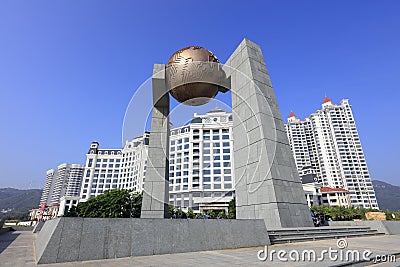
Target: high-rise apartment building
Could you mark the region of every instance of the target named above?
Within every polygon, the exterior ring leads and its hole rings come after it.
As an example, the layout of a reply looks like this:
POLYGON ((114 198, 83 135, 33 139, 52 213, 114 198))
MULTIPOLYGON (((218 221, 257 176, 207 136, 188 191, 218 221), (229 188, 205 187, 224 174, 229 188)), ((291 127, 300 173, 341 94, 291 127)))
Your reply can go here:
POLYGON ((51 205, 58 204, 60 203, 60 198, 64 196, 79 196, 80 190, 83 174, 84 167, 79 164, 67 164, 65 163, 58 166, 56 174, 54 176, 55 181, 53 191, 51 195, 51 205))
POLYGON ((378 205, 356 126, 351 107, 347 99, 343 99, 339 105, 334 105, 329 98, 325 97, 321 109, 310 115, 310 117, 303 120, 298 119, 292 111, 285 125, 289 141, 295 160, 298 171, 301 176, 309 174, 316 174, 317 179, 324 187, 339 188, 343 188, 349 191, 350 201, 350 205, 357 207, 361 207, 378 209, 378 205))
POLYGON ((40 205, 44 204, 47 205, 51 205, 51 198, 54 187, 55 180, 54 176, 55 178, 56 171, 53 169, 51 169, 46 172, 46 177, 45 184, 43 189, 42 194, 40 201, 40 205))
POLYGON ((40 205, 45 204, 49 206, 61 203, 60 202, 60 198, 64 196, 69 196, 74 197, 79 196, 80 190, 83 174, 84 167, 79 164, 69 164, 65 163, 61 164, 57 167, 57 170, 51 169, 46 172, 46 178, 45 185, 43 189, 42 194, 40 201, 40 205))
POLYGON ((66 163, 58 165, 57 170, 51 169, 46 172, 46 179, 39 205, 41 208, 31 209, 31 219, 46 220, 54 218, 57 216, 62 216, 69 207, 78 203, 80 196, 81 187, 83 176, 84 166, 77 164, 69 164, 66 163))

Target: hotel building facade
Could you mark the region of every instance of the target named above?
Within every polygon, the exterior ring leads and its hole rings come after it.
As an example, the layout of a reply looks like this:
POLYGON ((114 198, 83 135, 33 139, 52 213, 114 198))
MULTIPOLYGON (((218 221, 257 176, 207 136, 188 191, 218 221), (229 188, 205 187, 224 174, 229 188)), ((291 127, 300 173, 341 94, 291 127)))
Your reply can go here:
POLYGON ((176 128, 171 130, 170 135, 169 178, 170 205, 181 208, 186 212, 189 208, 196 212, 204 213, 208 210, 223 211, 227 212, 229 203, 233 199, 234 185, 234 179, 232 169, 233 140, 232 135, 232 115, 220 109, 217 108, 203 115, 195 114, 189 125, 176 128))
MULTIPOLYGON (((203 115, 194 114, 194 117, 188 125, 171 129, 170 134, 169 171, 169 204, 185 211, 192 209, 197 213, 212 209, 218 211, 223 210, 227 211, 229 202, 233 198, 234 186, 234 179, 232 169, 232 151, 233 147, 232 130, 232 115, 220 109, 215 109, 203 115)), ((140 192, 144 189, 149 139, 149 132, 126 143, 122 149, 99 149, 99 142, 93 142, 87 154, 83 183, 81 189, 81 201, 85 201, 102 193, 106 190, 117 188, 124 189, 130 189, 136 192, 140 192)))
POLYGON ((85 166, 84 177, 80 193, 81 201, 85 201, 102 193, 107 190, 118 188, 123 189, 130 189, 137 193, 143 191, 143 184, 145 177, 146 171, 147 155, 149 139, 149 133, 147 133, 130 141, 127 141, 122 149, 99 149, 99 143, 93 141, 87 154, 87 158, 85 166))

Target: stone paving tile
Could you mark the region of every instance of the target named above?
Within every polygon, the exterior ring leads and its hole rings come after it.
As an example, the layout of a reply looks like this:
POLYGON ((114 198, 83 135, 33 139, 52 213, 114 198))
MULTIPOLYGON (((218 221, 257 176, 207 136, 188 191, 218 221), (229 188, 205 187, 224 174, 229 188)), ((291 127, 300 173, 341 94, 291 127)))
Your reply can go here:
MULTIPOLYGON (((209 251, 159 255, 125 258, 91 261, 50 264, 44 264, 39 266, 48 267, 102 267, 161 266, 236 266, 327 266, 337 265, 341 262, 326 261, 322 262, 281 262, 276 259, 272 262, 268 260, 264 262, 257 259, 257 252, 264 247, 255 247, 251 248, 233 249, 209 251)), ((33 243, 35 236, 29 232, 10 232, 0 236, 0 266, 9 267, 21 267, 26 266, 31 267, 36 266, 34 260, 34 252, 33 243)), ((363 237, 347 239, 348 245, 348 249, 370 250, 375 254, 391 254, 400 252, 400 235, 393 235, 391 236, 381 236, 363 237)), ((324 249, 332 248, 337 250, 336 240, 323 240, 319 241, 272 245, 267 248, 270 250, 284 250, 288 252, 292 250, 302 251, 308 249, 312 249, 316 251, 317 255, 324 249)), ((378 264, 373 266, 400 266, 400 258, 397 263, 392 263, 378 264)))

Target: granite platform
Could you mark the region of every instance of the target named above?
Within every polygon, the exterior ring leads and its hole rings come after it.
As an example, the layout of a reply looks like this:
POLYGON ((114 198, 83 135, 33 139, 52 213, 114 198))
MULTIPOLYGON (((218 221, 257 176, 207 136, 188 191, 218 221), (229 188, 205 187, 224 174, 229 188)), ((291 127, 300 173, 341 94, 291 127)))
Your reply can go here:
POLYGON ((37 264, 109 259, 127 257, 213 250, 240 248, 269 245, 270 242, 264 220, 245 220, 163 219, 112 218, 91 218, 64 217, 45 222, 34 243, 37 264))

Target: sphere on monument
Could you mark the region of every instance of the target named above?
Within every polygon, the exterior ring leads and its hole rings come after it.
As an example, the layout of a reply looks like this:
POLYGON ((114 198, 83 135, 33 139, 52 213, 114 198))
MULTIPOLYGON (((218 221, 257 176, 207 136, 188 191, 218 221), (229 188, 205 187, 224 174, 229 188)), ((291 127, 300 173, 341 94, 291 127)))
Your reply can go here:
POLYGON ((167 88, 172 96, 179 102, 191 106, 197 106, 205 104, 215 97, 219 90, 221 81, 225 78, 225 74, 219 61, 213 53, 204 48, 196 46, 190 46, 179 50, 170 57, 167 64, 166 75, 167 88))

